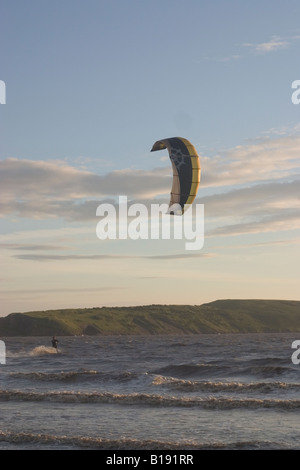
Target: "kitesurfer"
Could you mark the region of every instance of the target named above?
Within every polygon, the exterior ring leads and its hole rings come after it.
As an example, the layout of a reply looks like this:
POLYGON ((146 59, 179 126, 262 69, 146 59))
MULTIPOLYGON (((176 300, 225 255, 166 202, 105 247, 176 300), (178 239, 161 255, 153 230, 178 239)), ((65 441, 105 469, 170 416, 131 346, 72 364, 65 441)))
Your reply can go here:
POLYGON ((52 347, 56 349, 57 349, 58 343, 58 341, 55 336, 53 336, 52 341, 52 347))

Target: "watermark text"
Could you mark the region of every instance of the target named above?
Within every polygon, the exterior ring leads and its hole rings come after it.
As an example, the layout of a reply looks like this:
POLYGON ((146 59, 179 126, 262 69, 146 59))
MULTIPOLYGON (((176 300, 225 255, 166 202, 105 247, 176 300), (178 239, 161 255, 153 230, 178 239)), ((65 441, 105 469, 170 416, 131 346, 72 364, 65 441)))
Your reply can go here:
POLYGON ((0 340, 0 364, 6 364, 6 350, 5 343, 4 341, 0 340))
POLYGON ((300 340, 294 340, 291 346, 294 349, 296 349, 296 351, 294 351, 291 357, 292 362, 297 365, 298 364, 300 363, 300 340))
POLYGON ((6 85, 4 81, 2 80, 0 80, 0 104, 6 104, 6 85))
POLYGON ((293 104, 298 105, 300 102, 300 80, 294 80, 292 83, 291 87, 296 90, 292 93, 291 99, 293 104))
POLYGON ((147 239, 156 240, 185 239, 185 250, 199 250, 203 248, 204 242, 204 204, 198 204, 185 206, 183 214, 180 204, 175 204, 170 207, 166 204, 151 204, 149 209, 146 205, 139 203, 128 204, 127 196, 119 196, 119 202, 118 209, 114 204, 106 203, 101 204, 97 207, 96 216, 101 218, 96 227, 96 235, 100 240, 104 240, 108 239, 113 240, 118 239, 145 240, 147 239))

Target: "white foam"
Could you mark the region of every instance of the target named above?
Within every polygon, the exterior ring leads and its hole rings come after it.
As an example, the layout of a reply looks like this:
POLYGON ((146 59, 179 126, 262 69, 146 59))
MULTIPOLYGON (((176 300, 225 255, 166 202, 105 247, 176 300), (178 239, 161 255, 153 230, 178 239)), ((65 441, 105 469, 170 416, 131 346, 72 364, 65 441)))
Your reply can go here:
POLYGON ((57 349, 53 348, 54 347, 49 347, 42 345, 34 348, 29 354, 31 356, 38 356, 50 354, 57 354, 57 349))

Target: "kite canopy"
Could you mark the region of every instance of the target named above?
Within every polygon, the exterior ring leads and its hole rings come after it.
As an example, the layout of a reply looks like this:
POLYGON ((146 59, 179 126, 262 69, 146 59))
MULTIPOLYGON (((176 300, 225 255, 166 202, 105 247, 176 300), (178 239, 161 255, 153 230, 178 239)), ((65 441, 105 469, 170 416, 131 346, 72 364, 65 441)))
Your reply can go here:
MULTIPOLYGON (((169 206, 170 208, 178 204, 181 208, 181 213, 183 214, 185 205, 190 205, 196 197, 200 182, 200 160, 196 150, 192 144, 187 139, 179 137, 172 137, 155 142, 151 150, 152 151, 167 149, 172 163, 173 171, 173 181, 169 206)), ((171 211, 170 214, 175 213, 171 211)))

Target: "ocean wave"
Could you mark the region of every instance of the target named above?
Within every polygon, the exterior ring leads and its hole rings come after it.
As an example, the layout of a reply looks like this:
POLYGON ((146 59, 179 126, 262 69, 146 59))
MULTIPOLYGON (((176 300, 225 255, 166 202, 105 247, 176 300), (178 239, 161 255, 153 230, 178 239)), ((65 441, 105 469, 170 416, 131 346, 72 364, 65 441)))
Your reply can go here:
POLYGON ((150 373, 154 374, 179 378, 194 378, 226 376, 232 376, 233 371, 240 376, 253 377, 266 377, 271 378, 282 377, 293 372, 290 365, 285 362, 284 364, 276 363, 275 359, 262 361, 248 359, 250 360, 234 364, 230 362, 226 363, 219 361, 212 361, 207 363, 185 364, 171 364, 158 369, 153 369, 150 373))
POLYGON ((84 436, 73 436, 46 434, 38 434, 26 432, 22 432, 0 431, 0 442, 9 444, 20 449, 25 448, 36 448, 40 449, 44 448, 73 449, 124 450, 230 450, 273 449, 300 448, 286 444, 269 441, 249 440, 251 441, 221 442, 200 442, 188 440, 183 440, 175 442, 170 440, 142 440, 131 438, 109 439, 84 436))
POLYGON ((62 371, 57 373, 43 372, 23 372, 11 373, 10 375, 15 378, 21 379, 25 379, 41 381, 72 381, 77 379, 83 376, 97 375, 99 373, 94 370, 83 370, 81 371, 62 371))
POLYGON ((256 376, 260 376, 264 377, 267 376, 272 377, 281 376, 285 374, 290 372, 290 367, 277 365, 267 365, 259 366, 253 365, 248 367, 248 368, 244 370, 244 373, 250 374, 256 376))
POLYGON ((45 401, 52 402, 85 404, 83 403, 95 403, 129 405, 140 406, 165 407, 197 407, 209 409, 227 409, 244 408, 251 409, 266 408, 288 410, 295 410, 300 409, 300 399, 276 399, 242 398, 216 397, 206 397, 202 398, 198 397, 177 397, 165 395, 138 393, 122 394, 106 392, 81 392, 65 391, 43 392, 12 390, 14 391, 0 390, 0 401, 6 401, 41 402, 45 401))
POLYGON ((182 364, 174 364, 166 366, 156 370, 152 371, 153 374, 158 374, 181 377, 192 376, 198 375, 199 376, 209 373, 213 373, 220 370, 224 371, 224 366, 220 367, 219 361, 214 363, 182 364))
POLYGON ((111 439, 90 437, 72 436, 44 434, 25 433, 3 432, 0 431, 0 441, 9 443, 18 444, 22 446, 30 444, 34 446, 55 446, 59 447, 96 449, 109 450, 144 450, 187 449, 199 449, 199 444, 187 441, 178 443, 170 441, 148 440, 141 440, 130 438, 111 439))
POLYGON ((195 381, 157 375, 152 379, 152 385, 161 386, 178 391, 191 392, 199 391, 208 392, 247 392, 251 391, 266 392, 270 392, 280 390, 300 390, 300 383, 272 382, 251 382, 247 383, 239 382, 224 382, 220 381, 216 382, 210 381, 195 381))
POLYGON ((106 373, 91 369, 83 369, 81 370, 70 371, 50 372, 14 372, 10 374, 11 377, 19 379, 32 380, 48 382, 56 381, 61 382, 82 382, 86 380, 94 380, 106 382, 109 381, 115 381, 124 382, 129 381, 136 378, 136 374, 128 371, 117 373, 106 373))

